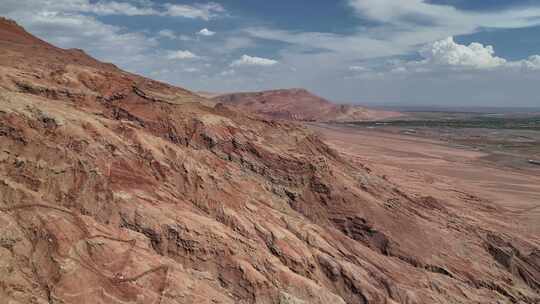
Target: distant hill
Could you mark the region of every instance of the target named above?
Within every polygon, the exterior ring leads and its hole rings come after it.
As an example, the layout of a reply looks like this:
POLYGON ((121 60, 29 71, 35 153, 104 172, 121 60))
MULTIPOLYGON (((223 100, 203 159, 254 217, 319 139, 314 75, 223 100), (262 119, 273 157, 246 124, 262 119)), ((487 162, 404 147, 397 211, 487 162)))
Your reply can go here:
POLYGON ((246 111, 252 112, 276 119, 282 119, 304 121, 355 121, 378 120, 402 116, 403 114, 394 111, 376 110, 354 105, 340 105, 315 95, 304 89, 283 89, 258 92, 234 93, 219 95, 212 98, 215 101, 236 107, 246 111))

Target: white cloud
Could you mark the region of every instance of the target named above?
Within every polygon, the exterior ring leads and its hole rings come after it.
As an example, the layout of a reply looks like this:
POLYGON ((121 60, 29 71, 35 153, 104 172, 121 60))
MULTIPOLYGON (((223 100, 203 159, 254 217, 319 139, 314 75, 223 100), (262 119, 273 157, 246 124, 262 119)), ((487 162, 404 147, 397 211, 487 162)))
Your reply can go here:
POLYGON ((176 51, 171 51, 167 56, 168 59, 175 60, 196 59, 200 57, 191 52, 187 50, 178 50, 176 51))
POLYGON ((170 39, 173 40, 178 38, 172 30, 164 29, 165 30, 161 30, 158 32, 158 36, 170 39))
POLYGON ((92 2, 89 0, 2 0, 0 7, 3 14, 8 14, 15 11, 30 11, 45 10, 55 12, 92 14, 104 16, 109 15, 117 15, 136 16, 143 15, 166 16, 181 17, 195 19, 210 20, 226 13, 225 9, 222 5, 213 2, 190 5, 183 5, 167 3, 159 5, 151 1, 110 1, 100 0, 96 2, 92 2))
POLYGON ((247 55, 243 55, 240 59, 236 60, 231 63, 231 66, 270 66, 274 65, 278 63, 278 61, 271 59, 264 58, 258 57, 254 57, 247 55))
POLYGON ((370 70, 370 69, 363 66, 350 66, 349 69, 350 71, 361 72, 365 72, 370 70))
POLYGON ((183 34, 177 34, 173 31, 168 29, 163 29, 165 30, 160 30, 157 34, 158 36, 162 38, 166 38, 171 40, 190 41, 194 40, 194 38, 190 36, 183 34))
POLYGON ((199 69, 197 68, 190 67, 192 68, 185 68, 184 71, 190 73, 194 73, 199 71, 199 69))
POLYGON ((194 19, 200 19, 208 21, 209 20, 217 17, 225 13, 226 11, 224 7, 217 3, 211 2, 204 4, 189 5, 169 4, 165 4, 166 12, 163 14, 170 16, 177 16, 194 19))
MULTIPOLYGON (((0 12, 18 21, 32 33, 61 47, 80 47, 101 60, 111 61, 128 70, 149 75, 153 71, 162 71, 161 79, 184 86, 199 89, 228 91, 259 89, 257 79, 264 77, 263 88, 292 86, 307 87, 333 98, 345 101, 387 101, 391 102, 414 101, 418 98, 427 103, 457 102, 460 96, 465 103, 470 98, 486 104, 498 102, 505 105, 505 98, 537 105, 534 80, 540 81, 540 56, 531 56, 522 60, 502 62, 503 56, 492 53, 493 49, 481 44, 463 45, 446 41, 446 37, 470 34, 485 28, 519 28, 540 24, 540 8, 523 6, 491 11, 463 11, 447 5, 436 5, 427 0, 347 0, 354 12, 362 17, 358 28, 350 28, 347 34, 277 30, 269 28, 250 28, 242 31, 222 30, 211 39, 199 39, 198 43, 186 44, 182 40, 196 41, 197 30, 186 36, 168 29, 159 33, 106 24, 107 20, 97 17, 108 15, 145 15, 187 18, 195 24, 228 15, 224 7, 215 3, 180 5, 186 1, 117 0, 0 0, 0 12), (232 63, 224 61, 225 55, 255 46, 258 38, 280 41, 279 61, 245 55, 232 63), (186 63, 191 59, 204 59, 204 63, 211 62, 213 66, 195 65, 202 71, 195 78, 185 69, 192 69, 186 63), (166 42, 176 49, 193 54, 178 54, 178 59, 162 60, 175 55, 160 47, 159 42, 166 42), (388 63, 388 58, 408 58, 420 54, 420 59, 388 63), (271 74, 264 69, 239 68, 245 66, 273 66, 271 74), (359 27, 365 19, 373 20, 376 26, 359 27), (445 46, 438 49, 433 48, 436 41, 445 46), (202 78, 205 73, 215 76, 207 80, 202 78), (210 57, 197 57, 204 52, 210 57), (419 54, 419 45, 426 48, 419 54), (292 67, 298 70, 291 74, 292 67)), ((218 31, 209 25, 199 25, 198 30, 206 27, 218 31)))
POLYGON ((187 35, 181 34, 182 35, 178 35, 177 38, 178 40, 185 41, 190 41, 194 39, 194 38, 191 37, 187 35))
POLYGON ((456 71, 460 72, 466 70, 484 70, 499 73, 506 69, 506 71, 519 69, 527 71, 540 71, 540 55, 534 55, 524 60, 512 61, 496 56, 493 46, 485 45, 477 42, 473 42, 468 45, 457 44, 451 36, 447 38, 427 44, 417 52, 424 58, 419 61, 408 61, 392 60, 387 62, 391 68, 390 72, 402 71, 422 73, 439 71, 444 70, 447 72, 456 71))
MULTIPOLYGON (((149 52, 159 45, 156 40, 142 33, 136 32, 127 32, 123 29, 119 27, 102 23, 92 16, 73 13, 67 13, 47 11, 41 11, 25 10, 11 12, 8 16, 16 20, 28 30, 39 37, 61 47, 68 48, 76 47, 86 50, 92 55, 103 60, 113 62, 117 64, 122 65, 135 60, 141 60, 142 54, 149 52)), ((0 3, 0 12, 2 7, 2 3, 0 3)))
POLYGON ((407 68, 403 66, 399 66, 399 67, 392 68, 390 71, 391 73, 395 73, 397 74, 402 73, 406 73, 408 72, 407 68))
MULTIPOLYGON (((369 33, 356 34, 352 35, 344 35, 332 33, 310 32, 302 32, 278 30, 261 27, 256 28, 248 28, 243 31, 251 37, 270 40, 286 42, 291 45, 290 50, 296 54, 303 54, 305 58, 310 57, 303 51, 320 50, 328 51, 325 57, 328 58, 334 55, 342 61, 351 61, 359 59, 363 59, 396 55, 405 53, 408 49, 390 41, 390 36, 383 39, 375 37, 371 37, 369 33)), ((315 57, 319 54, 313 53, 315 57)))
POLYGON ((255 45, 255 41, 252 38, 240 36, 233 36, 229 37, 226 37, 224 41, 220 44, 218 51, 223 52, 228 52, 239 49, 247 48, 251 47, 255 45))
POLYGON ((472 12, 459 10, 452 6, 447 5, 433 4, 423 0, 349 0, 350 6, 354 8, 359 15, 374 20, 391 24, 398 25, 402 27, 408 25, 412 28, 421 28, 421 27, 454 29, 457 30, 475 30, 477 26, 507 28, 528 26, 538 24, 538 20, 533 20, 540 15, 540 8, 536 7, 520 7, 498 12, 472 12))
POLYGON ((532 57, 531 55, 528 59, 521 61, 522 67, 523 67, 528 70, 536 71, 540 71, 540 55, 533 55, 532 57))
POLYGON ((99 15, 125 15, 129 16, 146 15, 155 15, 159 12, 150 7, 141 7, 135 6, 129 3, 123 2, 114 2, 116 1, 108 2, 102 1, 95 3, 89 3, 85 1, 76 0, 73 2, 82 2, 80 8, 76 11, 82 12, 93 13, 99 15))
POLYGON ((138 3, 130 2, 108 1, 99 1, 92 3, 88 0, 57 0, 53 1, 49 0, 3 0, 0 6, 4 14, 9 14, 16 11, 30 11, 45 10, 53 12, 85 13, 99 15, 125 15, 129 16, 146 15, 155 15, 160 13, 147 3, 143 2, 138 3))
POLYGON ((409 73, 454 73, 464 75, 463 72, 482 71, 497 73, 522 70, 529 71, 540 71, 540 55, 531 56, 527 59, 516 61, 510 61, 495 55, 494 47, 476 42, 466 45, 456 43, 452 36, 448 38, 429 43, 422 47, 417 52, 423 58, 420 60, 415 60, 407 61, 394 58, 389 59, 376 63, 372 62, 371 67, 367 68, 360 66, 350 66, 348 69, 358 75, 363 74, 380 75, 381 74, 390 73, 395 75, 409 73))
POLYGON ((513 8, 499 11, 479 12, 461 11, 451 6, 432 4, 422 0, 348 0, 349 4, 359 16, 377 22, 378 26, 359 27, 354 34, 341 34, 318 32, 305 32, 278 30, 267 28, 249 28, 244 31, 252 37, 286 42, 292 45, 289 49, 293 52, 299 53, 308 50, 326 50, 335 54, 343 61, 347 61, 408 54, 416 51, 417 46, 449 37, 474 33, 483 28, 517 28, 540 25, 540 7, 536 6, 513 8))
POLYGON ((214 31, 210 31, 209 29, 205 28, 202 29, 198 32, 197 33, 198 35, 207 36, 212 36, 216 34, 214 31))
POLYGON ((506 60, 500 57, 494 56, 495 52, 492 46, 485 46, 479 43, 474 42, 467 46, 455 43, 454 39, 451 37, 435 42, 422 49, 420 53, 425 59, 425 63, 428 64, 466 67, 477 68, 481 69, 486 68, 493 68, 501 66, 505 64, 506 60))
POLYGON ((234 69, 231 69, 223 71, 219 74, 222 76, 232 76, 236 74, 236 71, 234 69))
POLYGON ((164 69, 155 70, 150 73, 153 77, 159 77, 165 75, 163 74, 168 74, 172 72, 168 69, 164 68, 164 69))

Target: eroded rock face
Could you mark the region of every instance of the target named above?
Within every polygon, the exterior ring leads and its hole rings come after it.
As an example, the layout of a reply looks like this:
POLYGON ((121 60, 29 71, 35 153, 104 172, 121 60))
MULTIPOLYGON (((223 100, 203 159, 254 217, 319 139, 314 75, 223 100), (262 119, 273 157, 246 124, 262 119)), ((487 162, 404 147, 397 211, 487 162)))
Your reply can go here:
POLYGON ((78 51, 60 50, 32 37, 10 21, 0 20, 0 39, 0 231, 0 300, 9 303, 448 303, 538 303, 538 239, 509 230, 502 233, 474 217, 495 218, 496 210, 473 205, 467 211, 444 208, 436 198, 414 197, 362 167, 352 165, 307 130, 296 125, 245 116, 180 89, 124 72, 111 65, 100 63, 78 51))

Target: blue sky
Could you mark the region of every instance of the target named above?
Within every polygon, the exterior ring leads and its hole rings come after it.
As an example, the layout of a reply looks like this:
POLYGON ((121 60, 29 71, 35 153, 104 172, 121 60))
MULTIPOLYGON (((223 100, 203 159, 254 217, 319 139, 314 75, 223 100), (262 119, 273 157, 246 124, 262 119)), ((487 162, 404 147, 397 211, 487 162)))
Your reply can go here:
POLYGON ((82 48, 99 59, 112 62, 127 70, 194 90, 221 92, 303 87, 323 96, 337 101, 364 104, 471 106, 540 106, 540 98, 536 88, 540 78, 540 1, 526 0, 336 0, 236 0, 214 1, 133 0, 1 0, 0 13, 16 20, 33 33, 63 48, 82 48))

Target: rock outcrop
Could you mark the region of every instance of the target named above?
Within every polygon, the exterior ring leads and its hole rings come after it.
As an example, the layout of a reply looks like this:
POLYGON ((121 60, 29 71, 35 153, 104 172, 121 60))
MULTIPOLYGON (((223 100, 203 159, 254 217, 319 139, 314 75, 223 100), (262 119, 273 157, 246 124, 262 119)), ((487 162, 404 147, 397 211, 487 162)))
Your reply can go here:
POLYGON ((539 303, 539 271, 538 238, 512 230, 508 223, 505 232, 490 222, 506 222, 496 210, 476 201, 468 210, 457 210, 436 199, 412 196, 366 169, 349 163, 307 129, 292 123, 267 120, 241 114, 184 90, 122 71, 113 65, 102 63, 77 50, 58 49, 28 34, 11 21, 0 20, 0 303, 405 303, 539 303))

